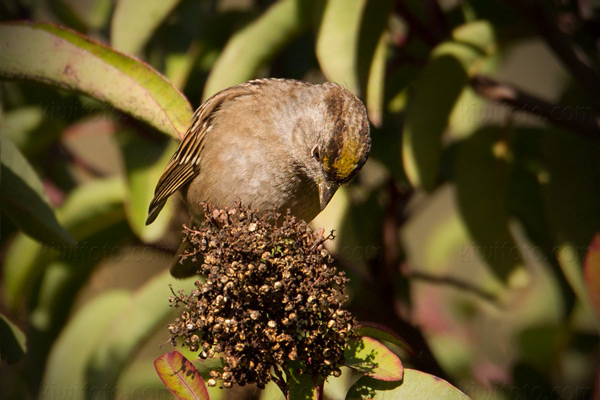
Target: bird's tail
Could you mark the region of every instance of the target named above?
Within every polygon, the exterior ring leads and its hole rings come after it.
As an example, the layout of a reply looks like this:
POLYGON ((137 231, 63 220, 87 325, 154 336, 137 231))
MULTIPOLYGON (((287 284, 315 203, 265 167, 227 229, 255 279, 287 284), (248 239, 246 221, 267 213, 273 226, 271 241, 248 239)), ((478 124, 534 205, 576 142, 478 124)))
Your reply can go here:
POLYGON ((164 206, 166 202, 166 199, 162 201, 158 202, 154 201, 157 200, 154 198, 151 203, 149 207, 149 210, 147 219, 145 223, 147 225, 151 224, 157 217, 160 212, 164 206))

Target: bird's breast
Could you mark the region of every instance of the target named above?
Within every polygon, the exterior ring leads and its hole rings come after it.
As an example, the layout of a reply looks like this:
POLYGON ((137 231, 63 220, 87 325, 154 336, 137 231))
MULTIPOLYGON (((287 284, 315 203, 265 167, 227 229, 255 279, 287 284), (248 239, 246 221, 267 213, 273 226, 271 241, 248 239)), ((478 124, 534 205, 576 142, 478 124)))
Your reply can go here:
POLYGON ((286 151, 279 143, 269 142, 267 138, 254 135, 250 132, 239 132, 239 135, 230 140, 218 140, 207 144, 203 152, 198 175, 184 191, 184 197, 192 215, 201 216, 203 211, 201 204, 204 201, 218 207, 232 207, 237 201, 256 209, 275 209, 284 214, 289 208, 296 217, 309 221, 313 219, 320 211, 318 192, 316 185, 306 175, 287 155, 286 151))

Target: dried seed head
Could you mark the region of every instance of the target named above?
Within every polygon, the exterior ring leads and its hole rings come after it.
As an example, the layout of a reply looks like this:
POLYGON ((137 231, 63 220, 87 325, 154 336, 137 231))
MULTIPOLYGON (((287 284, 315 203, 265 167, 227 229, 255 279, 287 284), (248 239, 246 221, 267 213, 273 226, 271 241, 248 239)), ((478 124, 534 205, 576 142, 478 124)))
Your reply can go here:
POLYGON ((170 304, 174 307, 182 306, 185 312, 168 327, 173 344, 179 339, 193 351, 200 350, 200 358, 222 357, 224 362, 222 371, 212 371, 207 384, 214 387, 219 379, 225 388, 235 384, 255 383, 262 388, 270 381, 272 368, 296 361, 304 373, 324 377, 337 374, 342 363, 346 339, 352 332, 355 321, 349 312, 340 308, 347 297, 342 293, 348 278, 334 267, 332 258, 322 244, 333 235, 325 237, 322 231, 314 232, 305 222, 297 220, 289 214, 283 217, 273 211, 264 213, 238 205, 234 208, 221 210, 205 205, 205 220, 199 228, 183 231, 192 249, 181 258, 198 258, 199 274, 206 276, 206 281, 197 280, 195 289, 188 295, 181 293, 170 298, 170 304))

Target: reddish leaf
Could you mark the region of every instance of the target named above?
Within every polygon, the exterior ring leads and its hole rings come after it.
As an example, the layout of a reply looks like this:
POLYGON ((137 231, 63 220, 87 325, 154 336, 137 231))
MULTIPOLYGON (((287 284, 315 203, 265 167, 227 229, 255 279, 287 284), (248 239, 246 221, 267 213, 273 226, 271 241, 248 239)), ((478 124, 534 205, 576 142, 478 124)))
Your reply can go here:
POLYGON ((386 326, 378 323, 366 321, 361 321, 357 328, 357 334, 360 336, 367 336, 375 339, 382 340, 392 343, 400 347, 412 356, 416 355, 415 351, 410 346, 407 342, 386 326))
POLYGON ((192 363, 185 358, 182 354, 176 351, 171 352, 163 355, 155 360, 154 365, 159 376, 167 389, 178 399, 205 400, 209 400, 208 392, 205 384, 202 378, 192 363))
POLYGON ((600 233, 597 233, 594 237, 587 252, 584 264, 584 278, 591 304, 599 317, 600 315, 600 233))
POLYGON ((385 381, 397 381, 402 379, 403 375, 403 367, 400 359, 390 350, 380 342, 370 337, 362 337, 349 340, 349 346, 344 353, 345 365, 375 379, 385 381))

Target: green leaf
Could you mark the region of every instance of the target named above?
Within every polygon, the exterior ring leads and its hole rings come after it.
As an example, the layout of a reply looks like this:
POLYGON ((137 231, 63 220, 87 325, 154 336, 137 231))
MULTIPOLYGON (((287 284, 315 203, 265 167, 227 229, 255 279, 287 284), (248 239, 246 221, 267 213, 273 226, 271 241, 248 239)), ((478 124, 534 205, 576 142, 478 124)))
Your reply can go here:
POLYGON ((543 207, 549 224, 556 248, 554 250, 564 275, 589 316, 595 315, 589 299, 583 274, 585 257, 600 224, 600 171, 596 168, 590 168, 590 165, 598 165, 600 161, 596 142, 573 133, 553 128, 543 134, 543 156, 547 163, 547 169, 542 186, 543 207))
POLYGON ((147 226, 145 222, 148 214, 148 207, 153 197, 156 184, 161 176, 168 161, 177 148, 177 143, 171 140, 153 141, 145 140, 142 136, 131 130, 123 129, 118 136, 121 146, 127 181, 125 206, 128 220, 133 231, 145 242, 151 242, 161 238, 173 215, 173 201, 167 203, 153 224, 147 226))
POLYGON ((177 89, 183 89, 188 81, 196 63, 204 48, 204 46, 198 43, 193 43, 186 52, 172 52, 167 55, 165 59, 165 75, 177 89))
POLYGON ((76 238, 85 238, 111 225, 122 218, 123 214, 123 205, 125 194, 125 185, 122 179, 113 177, 93 181, 79 187, 72 192, 63 206, 59 209, 58 214, 59 218, 70 230, 76 238))
POLYGON ((289 390, 288 400, 314 400, 318 399, 318 388, 314 378, 312 376, 305 374, 299 374, 298 371, 299 366, 295 363, 290 363, 292 364, 286 373, 287 377, 287 382, 289 390))
POLYGON ((8 138, 29 159, 34 159, 41 151, 45 151, 48 145, 56 140, 61 135, 63 128, 57 118, 47 115, 43 107, 38 105, 20 107, 4 112, 3 118, 0 118, 0 132, 8 138))
POLYGON ((393 1, 387 0, 358 0, 349 2, 344 0, 330 0, 325 3, 320 21, 316 44, 316 53, 320 66, 328 80, 339 83, 357 95, 366 96, 369 116, 374 125, 380 126, 383 106, 383 95, 387 41, 387 23, 392 9, 393 1))
POLYGON ((137 0, 119 0, 116 4, 112 19, 111 32, 111 44, 117 50, 132 54, 140 54, 146 43, 156 29, 178 4, 180 0, 146 0, 142 7, 137 0))
POLYGON ((360 94, 365 97, 369 119, 374 126, 381 127, 384 104, 387 53, 389 37, 388 29, 389 21, 394 2, 390 0, 368 0, 362 13, 359 36, 358 34, 356 51, 353 55, 357 58, 357 68, 360 87, 360 94))
POLYGON ((254 21, 239 31, 230 39, 212 68, 204 89, 203 97, 206 99, 220 90, 246 81, 254 77, 257 70, 276 54, 284 46, 306 29, 310 20, 313 6, 313 0, 282 0, 273 4, 270 8, 254 21))
POLYGON ((596 312, 597 316, 600 317, 600 233, 597 233, 591 243, 586 256, 584 266, 584 277, 588 295, 592 306, 596 312))
POLYGON ((493 54, 496 50, 496 33, 492 24, 486 20, 480 20, 465 24, 460 26, 453 30, 452 35, 453 40, 456 42, 469 45, 479 50, 479 52, 489 55, 493 54))
MULTIPOLYGON (((40 265, 43 269, 39 280, 37 275, 33 278, 34 284, 31 298, 28 302, 33 305, 30 320, 31 328, 29 332, 31 347, 28 359, 31 365, 29 369, 31 379, 35 381, 41 380, 45 364, 53 342, 67 321, 77 297, 82 287, 88 280, 95 266, 114 255, 118 254, 119 245, 134 238, 125 221, 122 205, 116 210, 114 216, 107 213, 99 216, 104 218, 102 229, 91 233, 82 243, 71 251, 61 253, 56 256, 48 255, 49 260, 40 265)), ((101 226, 92 220, 89 225, 101 226)))
POLYGON ((78 30, 85 31, 89 29, 101 29, 106 23, 112 7, 112 0, 50 0, 49 4, 51 8, 61 20, 78 30))
POLYGON ((182 354, 176 351, 172 351, 157 358, 154 363, 155 368, 160 378, 169 391, 178 399, 185 400, 203 399, 208 400, 209 396, 206 386, 202 378, 192 363, 185 358, 182 354))
POLYGON ((1 358, 9 363, 14 363, 20 360, 27 352, 26 343, 26 338, 23 332, 6 317, 0 313, 0 354, 1 358))
POLYGON ((451 400, 467 400, 470 398, 446 381, 442 379, 426 373, 410 369, 405 369, 405 373, 401 382, 386 382, 378 381, 372 378, 364 377, 358 380, 350 389, 346 397, 347 400, 369 399, 382 400, 395 400, 399 399, 406 400, 436 399, 451 400))
MULTIPOLYGON (((84 242, 95 233, 101 231, 123 219, 123 208, 124 186, 121 180, 114 178, 95 181, 74 190, 65 203, 57 212, 60 220, 80 243, 83 249, 90 246, 84 242)), ((8 250, 4 263, 2 282, 5 302, 9 309, 15 310, 24 297, 28 295, 32 284, 39 275, 44 267, 60 256, 60 252, 43 246, 24 235, 17 237, 8 250)), ((65 249, 67 254, 77 254, 77 248, 65 249)))
POLYGON ((477 72, 482 60, 492 54, 495 49, 493 29, 489 23, 478 21, 453 30, 454 41, 443 42, 434 49, 428 62, 411 89, 406 108, 403 136, 403 163, 408 178, 412 185, 430 192, 437 186, 439 164, 442 152, 442 137, 452 112, 470 76, 477 72))
POLYGON ((506 202, 507 180, 508 182, 507 143, 503 140, 501 129, 496 127, 487 127, 476 132, 471 136, 460 143, 455 164, 455 175, 458 205, 465 224, 474 241, 480 255, 488 264, 499 278, 506 282, 512 277, 517 277, 516 272, 522 271, 523 262, 519 251, 509 229, 509 216, 506 202))
POLYGON ((353 1, 341 0, 329 0, 325 4, 319 27, 316 43, 316 55, 322 70, 328 80, 339 83, 349 90, 356 94, 360 93, 360 85, 358 73, 358 42, 360 35, 361 18, 368 0, 357 0, 353 1))
POLYGON ((507 206, 511 220, 515 218, 523 228, 528 238, 540 251, 536 258, 545 257, 549 266, 558 278, 557 282, 561 289, 561 296, 565 306, 565 310, 569 313, 573 305, 575 298, 573 290, 566 280, 562 279, 563 274, 556 256, 556 249, 549 224, 544 208, 540 206, 543 202, 542 193, 542 186, 548 175, 542 156, 542 141, 548 133, 544 127, 533 128, 515 127, 510 136, 511 159, 507 193, 507 206))
POLYGON ((0 25, 0 78, 22 80, 41 83, 86 94, 144 121, 162 131, 176 137, 180 137, 184 134, 192 114, 191 106, 185 97, 161 75, 145 63, 117 52, 106 46, 93 41, 72 31, 49 24, 11 23, 0 25))
MULTIPOLYGON (((137 291, 126 306, 121 309, 119 314, 112 323, 110 330, 96 350, 89 365, 87 375, 90 391, 86 394, 92 398, 111 398, 111 393, 114 393, 118 379, 123 369, 141 345, 164 321, 171 312, 168 299, 172 295, 168 285, 174 280, 166 270, 148 282, 137 291)), ((195 277, 182 281, 178 281, 175 289, 189 291, 194 287, 195 277)), ((165 336, 168 334, 165 326, 165 336)))
POLYGON ((52 246, 71 246, 75 244, 75 240, 71 236, 59 223, 50 205, 39 177, 22 154, 3 134, 0 138, 0 167, 2 171, 2 179, 0 187, 0 211, 25 233, 35 239, 52 246))
POLYGON ((45 400, 64 398, 65 390, 69 390, 70 398, 84 398, 86 383, 86 368, 95 350, 103 340, 114 318, 127 303, 131 295, 128 291, 119 291, 106 292, 89 301, 71 318, 52 347, 47 363, 40 393, 45 400))
POLYGON ((38 271, 38 267, 42 262, 40 249, 47 249, 38 242, 24 234, 18 234, 9 247, 4 261, 2 279, 2 291, 4 303, 9 310, 16 312, 25 294, 24 291, 25 286, 30 285, 32 280, 26 279, 38 271))
POLYGON ((193 352, 186 348, 182 348, 183 355, 187 354, 189 358, 194 357, 193 362, 196 369, 202 378, 206 380, 210 379, 210 371, 217 371, 222 372, 225 364, 222 358, 200 359, 195 357, 198 356, 197 352, 193 352))
POLYGON ((377 380, 390 381, 397 381, 403 378, 403 367, 399 358, 390 350, 380 342, 370 337, 359 337, 361 338, 349 340, 348 346, 344 353, 345 365, 377 380))
POLYGON ((402 151, 404 167, 408 178, 413 186, 422 188, 427 191, 432 191, 437 185, 438 169, 442 151, 442 136, 455 103, 468 81, 467 75, 461 63, 453 55, 443 54, 432 59, 422 71, 411 90, 406 108, 403 132, 403 146, 402 151))
POLYGON ((382 118, 384 106, 385 78, 385 69, 387 57, 388 34, 382 34, 376 48, 373 58, 368 78, 366 90, 366 102, 368 115, 372 124, 377 127, 381 127, 382 123, 382 118))

